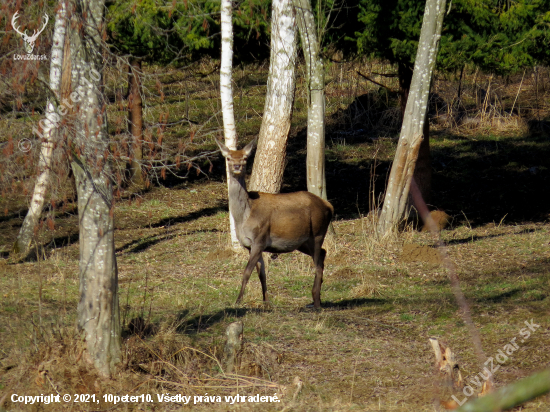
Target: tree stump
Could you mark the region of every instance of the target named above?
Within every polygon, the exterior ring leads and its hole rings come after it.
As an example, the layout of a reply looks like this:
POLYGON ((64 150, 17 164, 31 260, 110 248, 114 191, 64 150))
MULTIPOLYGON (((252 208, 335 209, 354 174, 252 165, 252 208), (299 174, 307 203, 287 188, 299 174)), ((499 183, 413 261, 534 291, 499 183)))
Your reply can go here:
POLYGON ((233 373, 234 371, 239 369, 240 361, 240 356, 242 352, 243 326, 243 322, 234 322, 228 326, 225 333, 227 340, 224 350, 224 364, 226 373, 233 373))

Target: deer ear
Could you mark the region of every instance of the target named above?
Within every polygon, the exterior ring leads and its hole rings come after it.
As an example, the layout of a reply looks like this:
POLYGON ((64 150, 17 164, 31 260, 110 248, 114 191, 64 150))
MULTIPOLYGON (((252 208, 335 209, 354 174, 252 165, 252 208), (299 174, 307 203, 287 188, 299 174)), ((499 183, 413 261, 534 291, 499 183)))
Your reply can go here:
POLYGON ((223 156, 226 157, 229 155, 229 150, 226 145, 225 145, 216 138, 215 139, 215 140, 217 144, 220 149, 223 156))
POLYGON ((255 148, 257 140, 257 137, 254 139, 247 145, 242 149, 244 153, 247 157, 251 154, 252 150, 255 148))

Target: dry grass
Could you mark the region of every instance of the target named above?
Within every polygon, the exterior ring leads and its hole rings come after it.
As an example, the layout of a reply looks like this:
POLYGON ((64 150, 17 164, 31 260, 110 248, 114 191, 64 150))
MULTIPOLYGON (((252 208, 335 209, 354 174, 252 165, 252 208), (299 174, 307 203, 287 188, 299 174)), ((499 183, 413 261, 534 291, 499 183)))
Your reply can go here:
MULTIPOLYGON (((226 213, 175 222, 169 229, 154 224, 177 205, 191 205, 195 189, 183 188, 169 191, 162 189, 146 194, 141 206, 121 207, 117 213, 121 308, 126 326, 123 361, 113 381, 102 381, 81 357, 82 349, 73 329, 77 296, 77 243, 59 248, 45 261, 25 263, 3 262, 1 279, 4 296, 2 307, 2 393, 37 395, 43 393, 148 394, 173 394, 222 396, 240 394, 279 395, 281 404, 201 404, 183 408, 217 410, 360 410, 431 411, 434 392, 433 356, 427 338, 434 335, 445 340, 456 352, 465 377, 480 371, 470 340, 452 297, 444 269, 439 265, 422 261, 408 262, 400 259, 403 243, 430 245, 433 241, 428 233, 408 231, 386 242, 371 240, 370 217, 335 222, 336 236, 327 242, 328 256, 322 294, 324 309, 320 312, 303 310, 309 301, 314 272, 309 258, 297 254, 283 255, 269 261, 268 285, 273 305, 263 308, 258 279, 250 280, 243 307, 233 307, 246 257, 219 252, 227 236, 226 213), (244 321, 245 352, 238 375, 223 375, 224 328, 236 319, 244 321), (151 210, 151 221, 137 223, 129 217, 151 210), (43 283, 40 315, 37 293, 40 278, 43 283), (172 207, 166 202, 153 202, 170 196, 172 207)), ((548 261, 548 236, 550 228, 547 224, 503 225, 477 227, 459 226, 442 234, 472 308, 487 356, 491 356, 517 334, 524 321, 532 319, 542 326, 494 376, 498 387, 516 380, 550 362, 545 346, 550 334, 548 261)), ((220 194, 225 190, 222 183, 203 184, 204 208, 220 194)), ((527 404, 523 410, 546 410, 549 398, 527 404)), ((7 410, 32 410, 5 399, 7 410)), ((179 410, 181 404, 156 405, 163 410, 179 410)), ((114 405, 102 402, 91 410, 106 410, 114 405)), ((73 404, 73 410, 88 410, 86 406, 73 404)), ((140 405, 141 409, 152 410, 154 405, 140 405)), ((45 410, 59 410, 48 405, 45 410)))
MULTIPOLYGON (((123 193, 117 202, 115 239, 119 269, 121 318, 123 322, 123 360, 112 380, 103 380, 85 363, 81 343, 74 330, 78 297, 78 247, 76 206, 69 199, 51 212, 55 219, 54 231, 43 224, 36 237, 42 247, 26 262, 0 258, 0 407, 9 410, 164 410, 391 411, 431 411, 440 391, 428 338, 435 335, 454 349, 466 379, 482 370, 450 287, 445 267, 421 254, 410 260, 406 245, 414 245, 413 250, 432 251, 432 235, 409 228, 380 240, 375 232, 376 207, 395 148, 392 131, 396 100, 379 94, 371 85, 352 76, 355 67, 331 67, 327 91, 330 122, 327 138, 327 180, 329 196, 336 208, 335 234, 326 240, 327 258, 322 294, 323 311, 304 309, 311 301, 313 270, 311 258, 295 253, 266 259, 271 306, 263 307, 259 282, 254 275, 248 285, 242 307, 234 306, 247 256, 228 251, 228 228, 222 160, 215 161, 210 179, 189 178, 185 183, 169 181, 170 188, 158 186, 142 193, 123 193), (252 394, 279 396, 281 403, 142 404, 133 403, 114 406, 110 403, 26 406, 11 402, 11 393, 29 396, 56 392, 125 395, 177 393, 189 396, 252 394), (223 372, 224 329, 237 319, 244 322, 244 347, 240 371, 232 375, 223 372), (378 129, 358 129, 377 120, 379 114, 346 110, 357 97, 370 92, 364 103, 378 109, 384 100, 389 106, 378 129)), ((481 121, 474 129, 457 124, 436 127, 432 144, 436 201, 454 220, 442 236, 471 308, 486 356, 493 356, 531 319, 541 326, 493 376, 498 387, 526 376, 550 362, 546 344, 550 335, 550 266, 548 210, 540 200, 548 175, 548 142, 517 117, 495 112, 488 104, 483 114, 479 107, 468 114, 481 121)), ((253 134, 259 124, 265 73, 254 73, 256 85, 236 91, 252 100, 238 101, 240 136, 253 134)), ((303 133, 304 115, 303 100, 295 113, 285 190, 303 189, 303 133)), ((6 252, 16 236, 26 201, 21 187, 31 180, 11 189, 0 208, 8 211, 0 221, 1 251, 6 252)), ((189 116, 202 119, 216 108, 213 89, 205 91, 207 80, 183 79, 171 84, 170 96, 178 96, 178 87, 196 87, 189 116)), ((151 102, 149 120, 156 121, 160 112, 182 113, 184 101, 151 102)), ((515 106, 527 111, 532 97, 532 86, 526 82, 515 106)), ((548 395, 523 406, 521 411, 548 411, 548 395)), ((501 100, 510 107, 517 93, 519 79, 502 92, 501 100)), ((452 81, 448 86, 439 79, 435 85, 448 102, 452 101, 452 81)), ((473 105, 473 86, 465 86, 465 104, 473 105)), ((528 122, 550 111, 541 103, 528 122)), ((189 129, 173 130, 166 135, 178 138, 189 129)), ((372 71, 391 71, 391 67, 371 67, 372 71)), ((196 149, 211 143, 205 136, 196 149)))

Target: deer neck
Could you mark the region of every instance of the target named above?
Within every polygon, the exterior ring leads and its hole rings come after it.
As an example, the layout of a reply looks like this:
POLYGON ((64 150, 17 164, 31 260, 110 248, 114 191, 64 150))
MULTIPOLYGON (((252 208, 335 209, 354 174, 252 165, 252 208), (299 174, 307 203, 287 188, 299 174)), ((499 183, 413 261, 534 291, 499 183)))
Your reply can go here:
POLYGON ((247 219, 250 214, 250 200, 246 186, 244 173, 238 177, 230 173, 230 178, 228 190, 229 200, 229 208, 234 218, 238 231, 243 223, 247 219))

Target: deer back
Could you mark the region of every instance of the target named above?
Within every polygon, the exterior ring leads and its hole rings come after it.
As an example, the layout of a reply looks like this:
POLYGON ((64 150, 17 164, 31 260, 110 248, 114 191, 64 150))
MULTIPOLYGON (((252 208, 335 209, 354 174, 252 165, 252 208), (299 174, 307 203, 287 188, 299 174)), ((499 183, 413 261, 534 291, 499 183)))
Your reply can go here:
POLYGON ((308 192, 299 192, 283 194, 274 194, 250 192, 250 214, 243 226, 244 235, 255 239, 259 236, 266 236, 269 249, 278 252, 283 252, 295 250, 311 238, 325 235, 333 215, 333 208, 330 203, 308 192))

